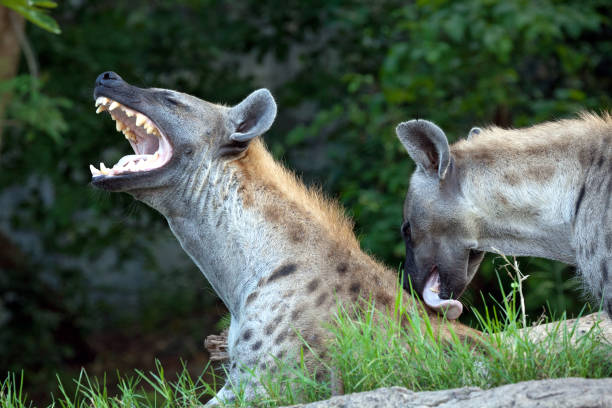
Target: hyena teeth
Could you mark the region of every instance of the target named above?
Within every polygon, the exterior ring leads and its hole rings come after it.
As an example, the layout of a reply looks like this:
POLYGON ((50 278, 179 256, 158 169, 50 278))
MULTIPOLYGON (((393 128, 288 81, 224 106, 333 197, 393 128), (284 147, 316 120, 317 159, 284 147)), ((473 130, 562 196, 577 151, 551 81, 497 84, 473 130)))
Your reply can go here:
POLYGON ((100 166, 100 171, 103 175, 107 175, 111 172, 110 171, 101 161, 100 166))
POLYGON ((98 114, 107 109, 106 106, 102 105, 100 105, 96 110, 96 114, 98 114))
POLYGON ((110 111, 111 111, 120 106, 119 102, 113 101, 110 105, 108 109, 110 111))
POLYGON ((93 176, 99 176, 103 174, 94 166, 90 164, 89 169, 90 167, 90 171, 92 175, 93 176))
POLYGON ((136 126, 140 126, 144 124, 146 120, 146 117, 143 115, 139 113, 137 113, 136 116, 136 126))

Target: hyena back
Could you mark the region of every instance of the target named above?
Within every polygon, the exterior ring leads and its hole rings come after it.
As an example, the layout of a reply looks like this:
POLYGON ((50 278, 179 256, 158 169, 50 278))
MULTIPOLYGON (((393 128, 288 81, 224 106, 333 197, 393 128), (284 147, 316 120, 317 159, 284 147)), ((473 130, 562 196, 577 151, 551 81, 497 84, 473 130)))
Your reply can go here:
POLYGON ((511 255, 532 256, 554 259, 576 266, 586 288, 612 317, 612 198, 612 117, 607 113, 603 115, 583 114, 578 118, 545 123, 527 128, 508 130, 495 127, 471 130, 469 137, 450 146, 443 131, 433 123, 423 120, 414 120, 397 125, 397 135, 417 166, 411 180, 404 206, 404 223, 402 229, 407 249, 405 270, 424 299, 438 309, 460 296, 477 271, 485 251, 500 252, 511 255), (432 295, 432 288, 440 293, 432 295))

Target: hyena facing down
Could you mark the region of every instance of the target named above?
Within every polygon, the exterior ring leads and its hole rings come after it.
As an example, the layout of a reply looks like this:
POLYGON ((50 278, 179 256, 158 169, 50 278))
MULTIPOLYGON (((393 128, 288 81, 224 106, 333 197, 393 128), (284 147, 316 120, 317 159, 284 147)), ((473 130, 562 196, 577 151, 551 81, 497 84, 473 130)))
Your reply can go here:
MULTIPOLYGON (((99 112, 107 109, 137 154, 124 157, 109 170, 102 163, 99 170, 92 166, 92 185, 111 191, 127 192, 160 212, 184 249, 198 266, 231 313, 228 346, 229 361, 227 382, 210 404, 234 398, 233 390, 244 388, 246 398, 252 398, 259 386, 255 378, 280 359, 298 358, 302 336, 316 352, 323 352, 330 333, 323 327, 331 321, 339 303, 357 304, 359 297, 372 298, 380 310, 392 309, 397 293, 397 275, 361 251, 350 223, 336 206, 308 189, 273 159, 258 137, 270 128, 276 116, 276 104, 270 93, 263 89, 254 92, 234 108, 216 105, 182 93, 161 89, 142 89, 128 84, 112 71, 98 76, 94 93, 99 112)), ((460 334, 470 332, 463 326, 454 323, 454 330, 460 334)), ((434 320, 432 324, 444 331, 445 326, 434 320)))
POLYGON ((546 123, 523 129, 507 130, 494 127, 472 130, 469 137, 450 146, 443 131, 433 123, 423 120, 413 120, 399 124, 395 132, 417 166, 405 200, 402 232, 406 245, 405 271, 411 278, 412 284, 433 309, 446 311, 449 318, 460 316, 462 306, 457 300, 473 277, 482 261, 484 251, 498 251, 510 255, 534 256, 558 260, 576 266, 586 286, 612 318, 612 117, 607 113, 601 116, 583 114, 579 118, 546 123))

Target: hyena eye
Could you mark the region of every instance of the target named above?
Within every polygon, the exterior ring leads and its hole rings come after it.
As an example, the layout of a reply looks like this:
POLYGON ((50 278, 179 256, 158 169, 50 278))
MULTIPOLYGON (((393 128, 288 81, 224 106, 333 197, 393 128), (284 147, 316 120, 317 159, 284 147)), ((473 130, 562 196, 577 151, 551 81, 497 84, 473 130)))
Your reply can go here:
POLYGON ((401 234, 403 238, 408 239, 410 238, 411 231, 409 222, 406 221, 402 224, 401 229, 401 234))

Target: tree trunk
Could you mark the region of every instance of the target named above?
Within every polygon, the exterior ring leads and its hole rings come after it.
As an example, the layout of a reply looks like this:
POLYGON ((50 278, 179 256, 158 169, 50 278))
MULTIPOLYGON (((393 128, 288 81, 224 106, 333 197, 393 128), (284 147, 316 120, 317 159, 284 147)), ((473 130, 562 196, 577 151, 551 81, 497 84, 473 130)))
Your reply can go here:
MULTIPOLYGON (((18 67, 20 52, 20 47, 18 33, 23 33, 24 27, 24 20, 22 16, 5 7, 0 6, 0 81, 6 80, 15 76, 18 67)), ((2 140, 3 122, 5 110, 10 94, 0 95, 0 149, 2 145, 2 140)))

